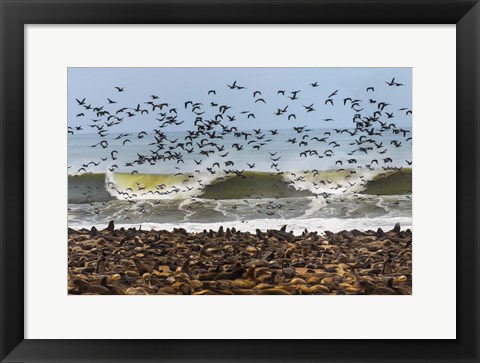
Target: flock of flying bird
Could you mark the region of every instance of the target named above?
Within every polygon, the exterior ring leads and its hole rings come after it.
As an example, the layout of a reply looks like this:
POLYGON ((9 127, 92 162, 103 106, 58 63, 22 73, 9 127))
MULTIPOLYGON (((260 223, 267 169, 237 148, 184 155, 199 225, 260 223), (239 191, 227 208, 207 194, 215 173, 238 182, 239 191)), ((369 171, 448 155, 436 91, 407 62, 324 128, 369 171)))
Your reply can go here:
MULTIPOLYGON (((206 90, 209 104, 188 100, 178 107, 160 99, 159 95, 151 94, 149 99, 129 107, 119 106, 113 95, 107 98, 105 105, 93 105, 85 98, 75 98, 78 111, 68 127, 68 133, 73 135, 81 131, 91 130, 96 132, 99 141, 89 146, 98 149, 99 159, 84 162, 74 173, 91 173, 91 168, 104 164, 109 172, 126 171, 132 174, 139 174, 136 165, 154 166, 159 163, 168 162, 176 165, 177 176, 185 176, 184 184, 169 186, 160 183, 154 190, 148 190, 138 181, 136 189, 118 190, 112 182, 109 186, 125 199, 134 201, 138 195, 164 195, 188 192, 194 188, 193 181, 200 188, 204 187, 199 174, 206 172, 221 179, 231 175, 246 178, 245 171, 258 171, 255 159, 240 166, 233 154, 250 149, 260 152, 282 135, 279 129, 264 130, 260 127, 247 130, 238 128, 235 124, 238 120, 251 120, 258 126, 255 112, 251 110, 236 110, 233 106, 216 101, 217 89, 206 90), (157 126, 150 131, 123 133, 115 132, 115 127, 139 116, 154 118, 157 126), (143 153, 137 153, 135 160, 124 161, 120 165, 119 153, 138 139, 151 140, 143 153), (184 137, 171 138, 165 128, 172 129, 185 123, 193 125, 186 132, 184 137), (195 169, 181 172, 187 154, 194 160, 195 169), (191 119, 180 117, 186 112, 191 119)), ((388 150, 411 144, 411 129, 397 126, 394 120, 400 117, 406 118, 413 113, 408 107, 399 108, 375 97, 378 86, 368 86, 365 90, 366 99, 359 99, 341 95, 340 89, 326 93, 320 102, 303 104, 302 90, 277 90, 275 97, 286 102, 284 107, 272 109, 273 116, 286 121, 295 135, 285 138, 285 147, 297 149, 299 158, 317 158, 320 165, 322 159, 335 158, 336 148, 348 147, 347 158, 338 158, 334 164, 345 173, 355 174, 362 186, 368 181, 361 175, 361 169, 374 170, 374 167, 401 172, 403 166, 393 166, 392 157, 387 154, 388 150), (312 128, 302 125, 291 125, 306 115, 338 106, 348 108, 352 114, 352 128, 333 128, 317 136, 311 137, 312 128), (371 162, 359 166, 358 155, 371 155, 371 162), (349 138, 349 145, 339 145, 339 136, 349 138), (388 144, 384 144, 386 134, 392 139, 388 144)), ((343 185, 321 177, 321 173, 316 169, 299 172, 282 171, 279 151, 269 152, 264 154, 269 160, 271 174, 288 174, 290 181, 286 182, 292 188, 301 184, 312 183, 313 189, 318 189, 320 184, 333 190, 343 188, 347 190, 355 185, 346 179, 348 184, 343 185), (306 173, 313 173, 314 180, 307 178, 306 173)), ((251 90, 234 80, 221 91, 232 92, 231 97, 235 97, 235 92, 251 92, 253 107, 268 107, 270 100, 259 90, 251 90)), ((333 117, 319 118, 319 127, 335 125, 333 117)), ((379 87, 400 87, 405 86, 394 79, 379 87)), ((112 91, 119 94, 128 91, 123 87, 116 86, 112 91)), ((312 82, 307 87, 320 88, 319 82, 312 82)), ((322 196, 327 199, 331 194, 323 192, 322 196)), ((404 160, 408 166, 412 161, 404 160)))

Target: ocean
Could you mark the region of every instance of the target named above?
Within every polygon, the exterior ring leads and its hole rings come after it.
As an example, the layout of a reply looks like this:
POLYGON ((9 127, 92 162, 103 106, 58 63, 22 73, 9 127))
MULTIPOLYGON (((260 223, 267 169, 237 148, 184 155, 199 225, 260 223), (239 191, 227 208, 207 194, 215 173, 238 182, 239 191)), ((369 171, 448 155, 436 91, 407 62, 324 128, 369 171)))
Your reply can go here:
POLYGON ((230 227, 251 231, 256 229, 279 228, 286 225, 297 233, 305 229, 339 231, 345 229, 391 229, 397 221, 405 228, 412 228, 411 170, 412 166, 411 128, 402 127, 406 134, 390 129, 377 136, 332 128, 293 130, 236 130, 227 134, 220 129, 212 130, 209 135, 191 139, 187 131, 166 132, 162 141, 163 149, 159 149, 158 134, 132 132, 120 134, 111 132, 105 139, 96 134, 68 134, 68 226, 74 228, 105 227, 112 219, 117 226, 169 230, 182 227, 190 231, 197 231, 230 227), (100 144, 102 140, 108 140, 108 146, 100 144))

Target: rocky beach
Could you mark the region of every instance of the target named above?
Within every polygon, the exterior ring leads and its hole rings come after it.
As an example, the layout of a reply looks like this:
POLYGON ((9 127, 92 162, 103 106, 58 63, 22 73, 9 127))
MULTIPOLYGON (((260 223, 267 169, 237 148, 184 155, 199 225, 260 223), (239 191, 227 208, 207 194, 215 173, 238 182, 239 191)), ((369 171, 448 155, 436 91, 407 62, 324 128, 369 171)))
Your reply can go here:
POLYGON ((390 231, 376 230, 361 231, 356 229, 334 233, 327 231, 321 232, 304 230, 302 234, 294 234, 286 225, 280 229, 258 230, 254 233, 221 227, 216 231, 190 232, 182 228, 176 228, 171 231, 116 228, 113 221, 104 229, 68 229, 68 295, 404 295, 412 295, 412 232, 408 229, 403 231, 398 223, 390 231))

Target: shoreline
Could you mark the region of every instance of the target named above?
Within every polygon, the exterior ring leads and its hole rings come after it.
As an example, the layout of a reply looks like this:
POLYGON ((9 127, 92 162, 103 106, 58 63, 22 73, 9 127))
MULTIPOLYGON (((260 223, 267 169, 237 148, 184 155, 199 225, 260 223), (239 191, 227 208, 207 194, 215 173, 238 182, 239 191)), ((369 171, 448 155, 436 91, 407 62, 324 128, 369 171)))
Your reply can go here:
MULTIPOLYGON (((412 229, 412 217, 391 217, 369 218, 309 218, 262 218, 231 221, 203 222, 191 222, 182 220, 181 222, 173 223, 142 222, 142 223, 123 222, 115 223, 115 227, 127 229, 132 228, 140 229, 144 231, 154 230, 171 231, 175 228, 183 228, 190 232, 201 232, 205 229, 210 230, 217 230, 221 227, 239 230, 246 232, 255 233, 256 229, 265 230, 275 228, 279 229, 284 225, 288 225, 288 229, 296 234, 301 234, 306 229, 319 232, 327 230, 337 233, 343 230, 348 230, 357 229, 362 231, 382 229, 387 230, 391 229, 396 222, 400 223, 403 229, 412 229)), ((87 225, 83 224, 69 223, 68 227, 78 230, 83 229, 89 229, 94 226, 101 231, 107 223, 98 223, 94 222, 87 225)))
POLYGON ((301 233, 293 233, 288 226, 277 229, 257 229, 254 233, 221 226, 217 229, 193 232, 180 228, 174 228, 169 231, 117 228, 112 220, 107 228, 100 230, 95 227, 77 230, 68 228, 68 295, 80 294, 95 295, 143 295, 148 294, 163 295, 314 295, 412 295, 412 233, 409 229, 401 230, 400 223, 387 232, 381 229, 364 231, 354 229, 341 231, 336 233, 305 230, 301 233))

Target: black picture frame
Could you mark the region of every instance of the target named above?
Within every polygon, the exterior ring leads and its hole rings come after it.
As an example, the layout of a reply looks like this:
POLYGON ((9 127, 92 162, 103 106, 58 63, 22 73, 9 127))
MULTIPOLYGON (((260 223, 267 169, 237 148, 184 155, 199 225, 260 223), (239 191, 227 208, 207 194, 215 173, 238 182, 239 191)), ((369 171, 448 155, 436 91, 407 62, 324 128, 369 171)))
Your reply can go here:
POLYGON ((46 1, 24 0, 0 0, 1 30, 0 179, 0 242, 1 274, 0 308, 0 360, 7 362, 90 362, 97 361, 138 362, 142 361, 177 362, 351 362, 479 362, 479 187, 480 21, 480 6, 477 0, 430 0, 426 1, 350 0, 335 1, 283 0, 276 1, 260 0, 227 1, 205 0, 191 1, 121 0, 52 0, 46 1), (457 111, 456 127, 457 147, 457 210, 456 291, 439 292, 439 300, 446 293, 457 293, 457 340, 170 340, 24 340, 24 105, 24 25, 29 24, 158 24, 162 23, 205 24, 323 24, 456 24, 457 95, 456 99, 457 111))

